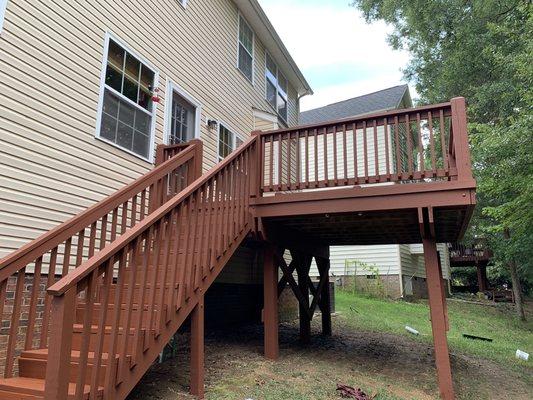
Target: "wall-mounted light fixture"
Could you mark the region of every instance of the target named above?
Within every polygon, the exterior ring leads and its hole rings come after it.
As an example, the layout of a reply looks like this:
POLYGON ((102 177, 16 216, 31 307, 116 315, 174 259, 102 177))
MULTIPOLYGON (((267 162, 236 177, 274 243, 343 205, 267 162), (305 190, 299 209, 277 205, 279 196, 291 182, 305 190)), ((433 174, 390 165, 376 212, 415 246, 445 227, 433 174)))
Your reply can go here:
POLYGON ((208 129, 213 130, 217 128, 218 124, 218 122, 216 120, 208 119, 207 123, 208 129))

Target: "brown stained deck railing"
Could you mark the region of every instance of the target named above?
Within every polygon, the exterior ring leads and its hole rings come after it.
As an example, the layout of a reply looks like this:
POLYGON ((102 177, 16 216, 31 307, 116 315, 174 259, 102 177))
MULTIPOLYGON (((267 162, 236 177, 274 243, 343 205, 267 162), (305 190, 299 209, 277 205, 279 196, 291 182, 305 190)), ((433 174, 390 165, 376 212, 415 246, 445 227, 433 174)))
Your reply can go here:
POLYGON ((83 304, 85 315, 84 321, 76 334, 81 365, 87 361, 90 352, 95 352, 91 372, 84 368, 78 371, 76 398, 82 398, 83 382, 91 385, 91 393, 96 393, 99 386, 103 386, 104 393, 113 398, 119 397, 139 371, 145 372, 166 342, 160 338, 168 338, 177 325, 172 325, 178 318, 186 316, 193 299, 220 270, 217 265, 226 263, 222 259, 231 246, 237 246, 251 228, 249 201, 256 165, 256 138, 251 138, 223 161, 115 241, 49 288, 47 292, 54 296, 53 305, 54 311, 47 371, 46 398, 63 398, 66 389, 57 386, 69 374, 71 344, 73 340, 72 323, 77 305, 83 304), (104 366, 101 358, 104 353, 118 356, 109 356, 104 366))
POLYGON ((158 166, 122 189, 34 240, 0 261, 0 322, 3 322, 0 337, 5 348, 5 365, 1 365, 4 377, 12 377, 16 368, 14 361, 20 351, 47 347, 51 305, 50 296, 45 295, 46 288, 54 284, 56 278, 63 277, 83 263, 147 217, 150 213, 193 181, 201 172, 198 168, 198 160, 202 159, 202 144, 195 141, 192 145, 182 146, 178 149, 173 149, 174 155, 158 166), (4 313, 9 316, 8 326, 4 325, 4 313))
POLYGON ((260 137, 261 155, 261 192, 285 191, 390 182, 403 182, 472 179, 466 131, 466 114, 464 98, 457 98, 448 103, 403 110, 398 110, 349 119, 274 131, 255 133, 260 137))
POLYGON ((492 251, 489 249, 484 241, 479 241, 471 245, 466 245, 459 243, 453 243, 448 245, 451 260, 462 261, 488 261, 492 256, 492 251))

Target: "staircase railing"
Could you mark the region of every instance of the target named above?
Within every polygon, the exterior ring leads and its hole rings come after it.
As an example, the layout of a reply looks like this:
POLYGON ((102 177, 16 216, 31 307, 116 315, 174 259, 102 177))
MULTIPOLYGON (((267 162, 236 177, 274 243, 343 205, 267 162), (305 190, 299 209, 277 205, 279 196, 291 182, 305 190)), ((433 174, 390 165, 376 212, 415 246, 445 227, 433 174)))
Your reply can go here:
POLYGON ((39 237, 0 261, 0 322, 3 326, 0 335, 6 350, 3 368, 3 377, 12 377, 16 372, 15 357, 23 350, 47 347, 51 308, 51 297, 45 295, 46 289, 88 259, 146 218, 148 214, 184 188, 202 173, 198 169, 198 159, 202 160, 202 149, 201 142, 193 142, 174 151, 173 155, 154 169, 125 187, 39 237), (9 313, 8 326, 4 321, 4 312, 9 313))
POLYGON ((82 302, 85 308, 83 323, 78 331, 79 365, 83 367, 92 351, 94 363, 90 371, 84 367, 79 369, 76 385, 76 398, 81 398, 84 384, 90 385, 91 396, 97 392, 103 380, 104 397, 123 398, 152 363, 158 353, 178 327, 177 318, 183 320, 197 300, 198 292, 205 290, 227 260, 224 258, 231 247, 235 248, 251 228, 252 221, 249 209, 249 200, 257 173, 257 139, 252 137, 224 160, 119 238, 49 288, 47 292, 53 296, 53 321, 46 379, 46 398, 62 398, 66 397, 73 339, 73 323, 76 307, 82 302), (108 354, 105 365, 102 360, 103 353, 108 354))
POLYGON ((289 191, 318 188, 390 182, 415 182, 446 180, 472 180, 466 128, 466 111, 464 98, 456 98, 447 103, 402 110, 397 110, 326 123, 317 124, 259 133, 261 150, 261 192, 289 191))

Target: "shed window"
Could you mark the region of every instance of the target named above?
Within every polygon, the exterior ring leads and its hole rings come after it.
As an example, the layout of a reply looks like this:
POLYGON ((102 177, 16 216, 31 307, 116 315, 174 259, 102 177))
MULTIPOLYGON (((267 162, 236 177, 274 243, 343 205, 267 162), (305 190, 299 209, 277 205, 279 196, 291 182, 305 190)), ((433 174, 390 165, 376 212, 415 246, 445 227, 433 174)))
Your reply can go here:
POLYGON ((288 114, 287 110, 288 98, 288 82, 284 75, 281 72, 270 55, 266 52, 266 63, 265 67, 266 83, 266 100, 276 111, 279 116, 286 122, 288 114))
POLYGON ((153 113, 152 92, 154 84, 155 72, 145 65, 136 57, 127 51, 110 38, 109 42, 105 70, 105 79, 103 91, 103 98, 98 136, 103 139, 116 145, 145 159, 149 159, 152 139, 152 127, 153 113))
POLYGON ((254 33, 244 19, 239 15, 239 36, 238 59, 238 68, 245 76, 250 82, 253 82, 253 63, 254 41, 254 33))

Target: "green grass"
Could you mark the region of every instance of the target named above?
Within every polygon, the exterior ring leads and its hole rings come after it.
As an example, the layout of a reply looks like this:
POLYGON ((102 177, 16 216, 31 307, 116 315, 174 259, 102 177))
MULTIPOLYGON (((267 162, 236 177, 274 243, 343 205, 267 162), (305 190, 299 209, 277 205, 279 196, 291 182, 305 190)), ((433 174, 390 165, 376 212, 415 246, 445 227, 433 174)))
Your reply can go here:
MULTIPOLYGON (((448 311, 450 323, 450 330, 447 334, 451 352, 458 352, 493 360, 500 363, 504 363, 515 369, 521 369, 526 368, 533 372, 533 361, 530 357, 529 362, 520 361, 515 358, 516 349, 520 349, 529 353, 533 354, 533 321, 521 322, 507 309, 452 301, 448 301, 448 311), (490 338, 494 341, 490 342, 466 339, 461 335, 464 333, 490 338)), ((342 319, 349 325, 360 330, 391 333, 409 336, 417 340, 432 342, 428 306, 426 302, 413 303, 372 298, 345 291, 336 291, 336 308, 341 314, 342 319), (420 336, 414 336, 405 330, 405 325, 409 325, 420 332, 420 336)))

